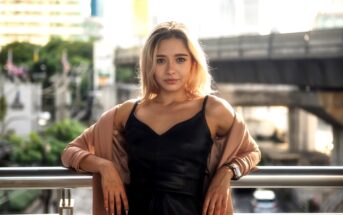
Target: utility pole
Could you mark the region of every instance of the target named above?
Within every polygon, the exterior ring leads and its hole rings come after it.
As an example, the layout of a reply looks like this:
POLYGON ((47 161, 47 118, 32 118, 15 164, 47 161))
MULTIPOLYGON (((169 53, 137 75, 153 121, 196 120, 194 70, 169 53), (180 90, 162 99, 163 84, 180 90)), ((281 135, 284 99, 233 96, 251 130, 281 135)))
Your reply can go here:
POLYGON ((2 72, 2 68, 0 66, 0 122, 1 126, 0 131, 0 135, 1 139, 4 132, 5 128, 5 120, 7 109, 7 104, 5 94, 4 83, 5 85, 4 80, 2 72))
POLYGON ((69 108, 71 101, 68 87, 69 85, 69 81, 67 75, 70 72, 71 66, 68 61, 67 50, 63 50, 61 58, 62 70, 62 74, 60 75, 56 75, 55 78, 54 86, 55 90, 55 111, 56 115, 54 120, 59 121, 70 117, 70 113, 69 108))
POLYGON ((55 121, 60 121, 66 118, 69 118, 70 116, 69 112, 68 107, 70 104, 70 99, 68 87, 69 85, 69 81, 66 73, 64 73, 60 75, 56 75, 54 78, 55 100, 55 121))

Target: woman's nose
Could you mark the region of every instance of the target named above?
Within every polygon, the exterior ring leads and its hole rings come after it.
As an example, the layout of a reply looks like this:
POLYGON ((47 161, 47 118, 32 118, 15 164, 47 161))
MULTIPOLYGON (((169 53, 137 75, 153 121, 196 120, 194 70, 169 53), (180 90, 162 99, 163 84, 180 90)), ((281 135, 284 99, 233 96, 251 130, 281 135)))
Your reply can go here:
POLYGON ((167 73, 170 74, 174 74, 175 72, 175 64, 173 63, 168 63, 167 68, 167 73))

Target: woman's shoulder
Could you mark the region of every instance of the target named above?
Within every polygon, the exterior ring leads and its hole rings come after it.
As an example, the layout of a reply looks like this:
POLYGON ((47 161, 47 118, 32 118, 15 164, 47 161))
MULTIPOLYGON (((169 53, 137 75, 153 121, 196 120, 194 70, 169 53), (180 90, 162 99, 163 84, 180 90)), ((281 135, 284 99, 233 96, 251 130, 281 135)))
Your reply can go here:
POLYGON ((130 114, 133 109, 135 104, 140 100, 138 99, 130 99, 116 106, 116 115, 114 121, 116 122, 114 122, 117 128, 123 128, 130 114))
POLYGON ((219 97, 215 95, 209 95, 208 98, 206 110, 207 110, 211 113, 216 114, 220 114, 225 113, 234 116, 234 110, 230 103, 224 99, 219 97))
POLYGON ((226 133, 230 129, 235 117, 235 112, 233 108, 230 104, 229 102, 224 99, 214 95, 210 95, 209 94, 208 99, 206 106, 206 116, 208 120, 211 125, 216 128, 216 133, 220 135, 222 135, 226 133))
POLYGON ((122 103, 117 105, 117 111, 119 111, 124 112, 129 110, 127 109, 132 109, 135 104, 136 103, 140 101, 140 99, 136 99, 138 98, 134 99, 131 99, 127 100, 122 103))

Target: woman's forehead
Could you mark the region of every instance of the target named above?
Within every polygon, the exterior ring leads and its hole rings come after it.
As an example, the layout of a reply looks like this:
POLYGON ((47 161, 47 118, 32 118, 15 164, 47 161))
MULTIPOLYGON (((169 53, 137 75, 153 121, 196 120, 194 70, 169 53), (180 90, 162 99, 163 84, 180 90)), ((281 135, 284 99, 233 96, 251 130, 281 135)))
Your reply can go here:
POLYGON ((169 39, 165 39, 161 40, 157 47, 157 54, 167 55, 170 54, 183 53, 189 55, 190 53, 187 46, 186 45, 182 39, 175 38, 171 38, 169 39))

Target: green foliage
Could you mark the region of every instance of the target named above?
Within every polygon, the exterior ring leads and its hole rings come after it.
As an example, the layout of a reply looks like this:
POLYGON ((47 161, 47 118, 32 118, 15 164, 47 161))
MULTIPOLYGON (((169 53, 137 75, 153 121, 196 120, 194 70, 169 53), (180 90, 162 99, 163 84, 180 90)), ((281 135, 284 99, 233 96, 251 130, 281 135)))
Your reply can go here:
POLYGON ((57 72, 61 72, 62 68, 61 59, 63 51, 66 50, 68 55, 68 60, 72 67, 75 67, 83 63, 90 65, 92 64, 92 58, 93 50, 92 43, 88 42, 76 41, 64 41, 58 38, 52 38, 46 46, 42 50, 42 60, 46 65, 50 65, 53 74, 57 72))
POLYGON ((118 82, 127 83, 134 83, 136 78, 136 75, 132 68, 126 67, 118 67, 116 73, 116 79, 118 82))
POLYGON ((0 121, 1 123, 4 119, 6 115, 7 110, 7 106, 6 97, 2 95, 1 97, 0 95, 0 121))
POLYGON ((92 85, 90 78, 89 79, 89 74, 85 73, 83 73, 81 77, 80 90, 81 98, 84 102, 85 101, 89 93, 88 93, 91 89, 90 90, 91 83, 92 85))
POLYGON ((16 165, 25 166, 39 165, 48 166, 60 165, 60 156, 67 143, 71 141, 81 133, 85 128, 82 124, 73 120, 67 119, 53 125, 44 132, 41 136, 32 131, 26 139, 18 136, 14 134, 10 135, 9 140, 8 140, 11 144, 12 148, 10 156, 11 162, 16 165))
POLYGON ((79 122, 75 120, 67 119, 65 119, 53 125, 45 131, 45 136, 46 140, 49 144, 48 152, 46 155, 46 164, 49 165, 60 165, 60 157, 61 153, 67 144, 82 133, 85 129, 85 126, 79 122))
POLYGON ((47 79, 54 74, 62 71, 62 67, 61 60, 63 51, 66 50, 68 54, 68 60, 72 68, 85 63, 91 67, 92 63, 92 59, 93 49, 92 42, 74 41, 65 41, 59 38, 53 38, 43 47, 25 42, 17 42, 11 43, 2 48, 0 54, 0 65, 5 65, 7 60, 8 52, 10 50, 12 50, 14 64, 21 65, 29 69, 30 76, 33 76, 32 73, 41 72, 41 66, 43 63, 46 67, 47 79), (33 61, 34 56, 34 52, 39 50, 38 54, 39 58, 37 63, 33 61))
MULTIPOLYGON (((45 46, 40 46, 24 42, 15 42, 7 45, 0 50, 0 67, 3 67, 6 63, 8 56, 9 50, 12 50, 14 64, 22 66, 28 71, 27 76, 23 77, 27 81, 42 83, 43 90, 52 87, 52 81, 51 77, 63 71, 62 60, 63 51, 67 53, 67 60, 70 66, 70 70, 68 75, 71 80, 73 81, 72 77, 80 76, 90 77, 91 70, 93 63, 93 41, 86 42, 84 41, 66 41, 54 36, 45 46)), ((87 80, 82 82, 83 86, 80 88, 72 87, 72 94, 75 95, 78 93, 83 97, 79 105, 82 107, 84 104, 86 94, 87 96, 92 82, 87 80), (81 92, 75 92, 75 91, 80 89, 81 92)), ((51 95, 43 94, 42 103, 44 109, 52 109, 49 107, 54 106, 53 101, 50 101, 51 95)), ((4 68, 3 73, 7 72, 4 68)), ((1 115, 1 109, 0 111, 0 117, 1 115)))
POLYGON ((61 164, 60 159, 61 152, 62 152, 66 145, 66 143, 51 136, 48 136, 47 139, 48 144, 49 142, 49 147, 46 154, 45 161, 45 165, 50 166, 60 165, 61 164))
POLYGON ((33 132, 32 132, 27 139, 20 137, 15 134, 10 135, 9 140, 9 141, 12 145, 12 148, 10 158, 12 162, 21 166, 41 165, 43 161, 44 155, 44 147, 43 142, 41 138, 37 133, 33 132))
POLYGON ((55 124, 46 130, 45 135, 46 135, 46 139, 49 144, 48 153, 46 153, 46 159, 45 161, 47 165, 60 165, 60 156, 67 143, 68 143, 81 134, 81 133, 85 128, 82 124, 77 121, 68 119, 66 119, 62 121, 55 124))
POLYGON ((7 60, 7 57, 9 50, 12 50, 13 58, 13 62, 18 65, 26 65, 27 67, 31 67, 33 63, 33 55, 35 50, 41 48, 40 46, 36 45, 26 42, 14 42, 5 46, 1 49, 0 56, 0 63, 4 66, 7 60))
POLYGON ((61 141, 63 141, 68 142, 72 140, 82 132, 85 128, 82 124, 77 121, 69 119, 65 119, 61 121, 57 123, 56 123, 46 130, 46 134, 50 136, 52 136, 61 141))
POLYGON ((40 192, 41 191, 35 190, 15 190, 9 192, 10 201, 9 202, 9 210, 12 212, 21 212, 31 204, 39 196, 40 192))

